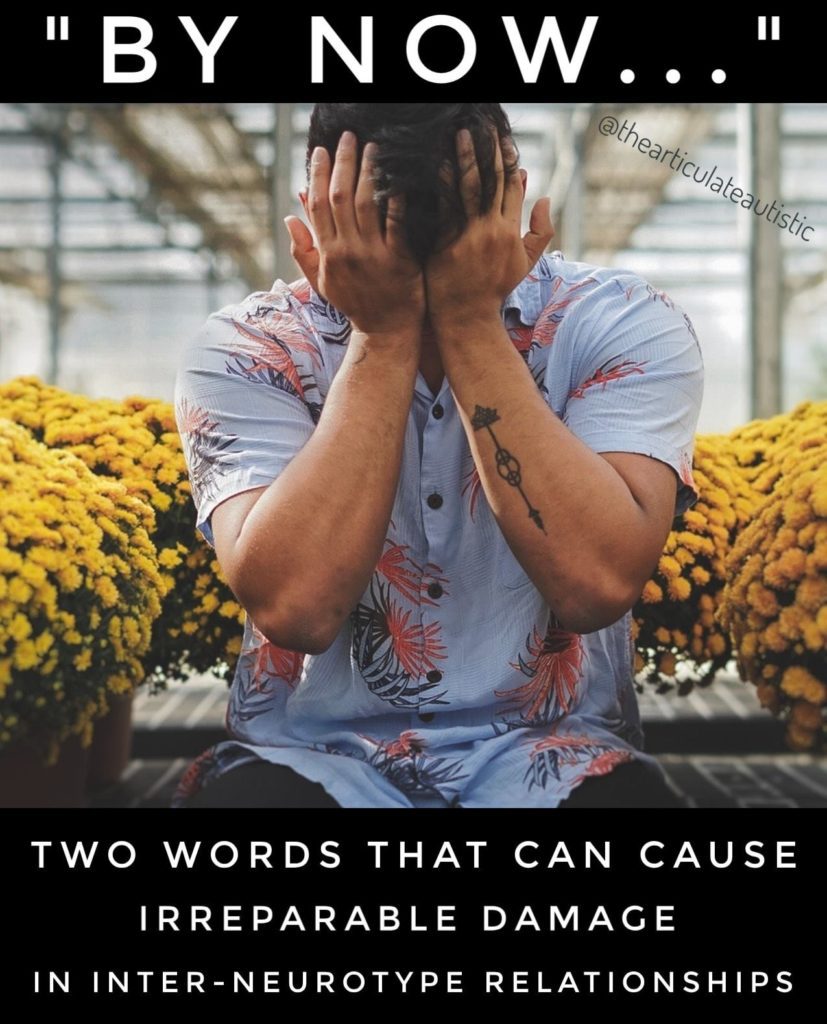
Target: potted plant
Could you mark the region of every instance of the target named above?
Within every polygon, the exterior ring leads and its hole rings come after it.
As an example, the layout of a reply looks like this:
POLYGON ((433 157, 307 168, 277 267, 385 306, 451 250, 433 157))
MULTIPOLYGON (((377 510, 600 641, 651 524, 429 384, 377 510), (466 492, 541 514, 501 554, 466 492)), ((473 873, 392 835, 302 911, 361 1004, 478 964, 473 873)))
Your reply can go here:
POLYGON ((130 692, 144 676, 142 657, 150 644, 152 624, 160 613, 165 587, 151 535, 154 528, 154 509, 119 483, 96 476, 72 451, 48 448, 21 426, 0 418, 0 804, 7 806, 82 805, 85 782, 85 760, 96 720, 106 713, 113 695, 130 692))
POLYGON ((752 521, 739 535, 726 562, 730 576, 718 614, 722 626, 730 631, 737 653, 737 664, 740 676, 755 685, 759 702, 786 723, 786 741, 793 750, 823 750, 827 739, 827 663, 824 652, 827 645, 827 403, 804 402, 788 416, 751 424, 740 433, 744 460, 758 490, 766 494, 752 521))

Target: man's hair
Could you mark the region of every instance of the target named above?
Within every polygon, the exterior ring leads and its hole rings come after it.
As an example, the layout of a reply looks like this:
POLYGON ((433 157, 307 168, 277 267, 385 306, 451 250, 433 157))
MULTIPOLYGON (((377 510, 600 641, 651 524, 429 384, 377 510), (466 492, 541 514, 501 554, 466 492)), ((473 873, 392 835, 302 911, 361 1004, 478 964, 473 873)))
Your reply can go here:
MULTIPOLYGON (((501 140, 513 136, 509 119, 501 105, 496 103, 464 104, 411 103, 407 104, 361 103, 317 103, 312 110, 307 145, 307 165, 308 175, 312 151, 317 145, 326 148, 333 162, 340 135, 348 129, 356 134, 360 161, 364 145, 371 140, 377 144, 375 195, 384 221, 390 196, 403 194, 405 203, 404 221, 408 244, 414 256, 422 263, 437 248, 455 239, 464 228, 467 220, 457 185, 459 178, 456 153, 456 132, 463 127, 470 130, 475 147, 481 183, 480 205, 482 213, 490 209, 496 188, 495 156, 490 131, 493 123, 501 140), (453 184, 444 174, 448 166, 454 170, 453 184)), ((505 169, 508 176, 517 172, 516 146, 513 161, 505 160, 505 169)))

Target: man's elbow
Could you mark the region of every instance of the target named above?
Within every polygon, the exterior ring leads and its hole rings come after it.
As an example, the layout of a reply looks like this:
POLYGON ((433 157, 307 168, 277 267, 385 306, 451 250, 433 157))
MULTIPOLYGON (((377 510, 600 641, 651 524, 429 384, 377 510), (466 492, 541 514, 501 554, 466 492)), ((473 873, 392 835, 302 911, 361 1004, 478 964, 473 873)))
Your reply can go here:
POLYGON ((336 617, 322 612, 318 607, 305 609, 299 605, 281 600, 276 607, 265 610, 258 619, 253 616, 257 626, 266 638, 277 647, 312 655, 323 654, 332 646, 341 628, 341 623, 336 617))
POLYGON ((587 634, 606 628, 619 620, 633 607, 642 589, 633 581, 603 577, 592 578, 583 586, 570 588, 567 597, 558 602, 559 607, 554 609, 556 616, 562 628, 573 633, 587 634))

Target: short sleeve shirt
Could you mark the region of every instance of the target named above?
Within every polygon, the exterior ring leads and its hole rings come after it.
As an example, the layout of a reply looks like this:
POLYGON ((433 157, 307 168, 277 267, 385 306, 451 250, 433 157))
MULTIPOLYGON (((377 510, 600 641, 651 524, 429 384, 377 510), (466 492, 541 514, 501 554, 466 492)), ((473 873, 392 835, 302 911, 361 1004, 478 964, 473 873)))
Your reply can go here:
MULTIPOLYGON (((555 807, 584 780, 636 759, 662 775, 658 761, 645 751, 634 683, 631 609, 611 626, 584 635, 565 630, 511 551, 489 507, 447 377, 436 397, 418 373, 406 428, 399 482, 381 556, 365 590, 329 649, 311 655, 274 646, 248 614, 225 717, 228 735, 190 763, 171 800, 181 807, 198 789, 241 764, 259 759, 290 767, 324 788, 345 807, 555 807)), ((558 252, 544 255, 502 305, 503 324, 544 398, 566 427, 596 452, 639 452, 671 465, 676 475, 676 516, 699 497, 692 473, 693 445, 703 390, 703 360, 693 325, 677 304, 633 272, 568 261, 558 252)), ((175 382, 175 410, 189 472, 199 532, 213 546, 210 514, 219 503, 243 490, 270 485, 312 435, 349 343, 350 323, 302 279, 249 295, 210 314, 185 347, 175 382)), ((283 539, 300 546, 301 536, 283 539)))

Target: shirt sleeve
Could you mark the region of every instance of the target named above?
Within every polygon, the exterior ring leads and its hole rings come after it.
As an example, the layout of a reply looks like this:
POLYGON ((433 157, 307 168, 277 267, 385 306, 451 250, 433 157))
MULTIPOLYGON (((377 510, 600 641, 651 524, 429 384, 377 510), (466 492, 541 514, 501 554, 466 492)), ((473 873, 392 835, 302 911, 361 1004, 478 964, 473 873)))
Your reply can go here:
POLYGON ((596 452, 622 451, 643 453, 671 465, 678 477, 675 517, 697 503, 699 494, 692 472, 694 442, 703 394, 704 366, 699 342, 688 316, 665 294, 633 274, 610 278, 572 307, 553 346, 572 353, 569 387, 562 418, 569 429, 596 452))
POLYGON ((271 484, 314 432, 314 417, 305 395, 307 378, 301 374, 286 344, 220 313, 212 313, 189 340, 178 365, 174 390, 174 408, 196 511, 196 526, 213 549, 214 539, 210 517, 216 506, 227 498, 244 491, 271 484))

